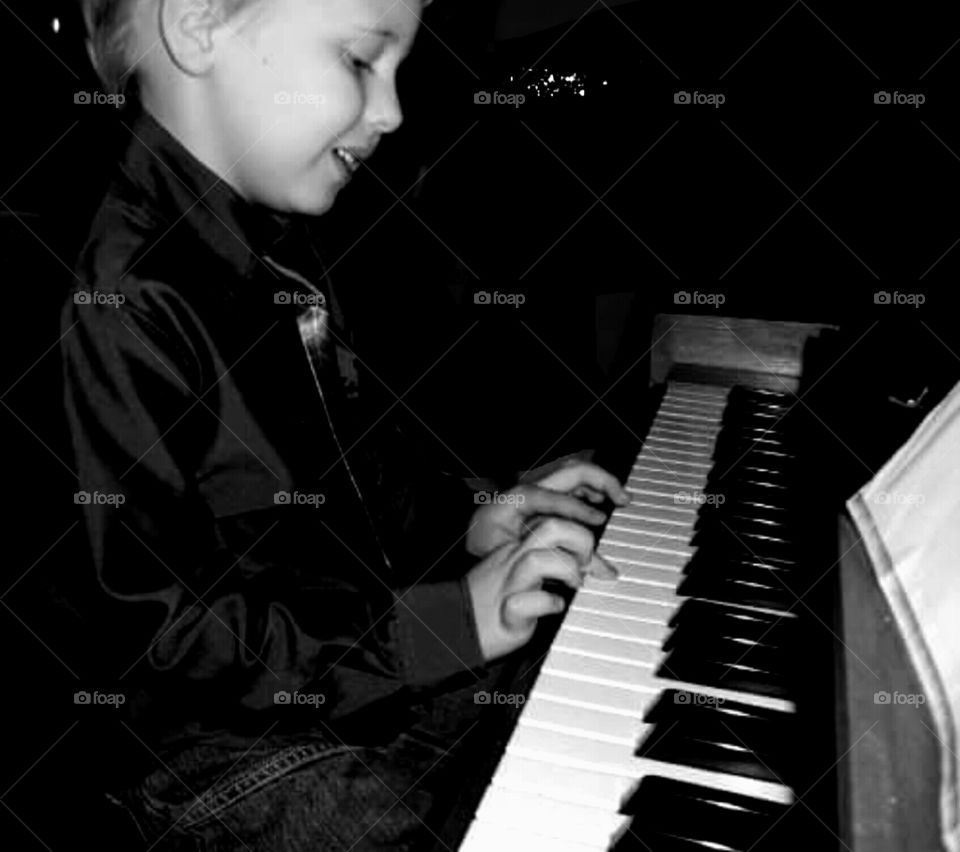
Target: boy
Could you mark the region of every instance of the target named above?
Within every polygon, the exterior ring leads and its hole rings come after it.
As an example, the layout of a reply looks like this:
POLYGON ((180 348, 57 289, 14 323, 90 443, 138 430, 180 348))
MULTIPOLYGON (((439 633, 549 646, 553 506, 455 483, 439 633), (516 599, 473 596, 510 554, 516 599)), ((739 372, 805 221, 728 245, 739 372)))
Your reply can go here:
POLYGON ((92 227, 77 270, 82 283, 63 310, 66 399, 99 588, 97 617, 112 640, 116 668, 131 722, 125 773, 114 775, 114 794, 153 849, 329 849, 416 848, 431 840, 442 789, 451 787, 450 762, 476 715, 475 693, 499 676, 496 663, 528 642, 539 617, 561 611, 564 599, 541 588, 546 578, 577 588, 585 575, 614 576, 595 554, 593 536, 582 524, 600 524, 605 515, 582 501, 627 500, 615 477, 590 464, 571 464, 515 494, 526 498, 481 507, 456 530, 438 530, 431 521, 450 497, 423 490, 421 471, 401 466, 401 447, 385 443, 362 454, 363 438, 343 440, 351 416, 341 371, 349 333, 309 236, 307 219, 327 212, 353 173, 402 119, 393 78, 419 27, 420 0, 84 0, 91 58, 107 85, 129 84, 139 103, 127 148, 92 227), (411 507, 425 492, 434 503, 419 520, 440 543, 441 571, 418 549, 426 536, 408 535, 411 507), (395 492, 408 476, 419 495, 395 492))

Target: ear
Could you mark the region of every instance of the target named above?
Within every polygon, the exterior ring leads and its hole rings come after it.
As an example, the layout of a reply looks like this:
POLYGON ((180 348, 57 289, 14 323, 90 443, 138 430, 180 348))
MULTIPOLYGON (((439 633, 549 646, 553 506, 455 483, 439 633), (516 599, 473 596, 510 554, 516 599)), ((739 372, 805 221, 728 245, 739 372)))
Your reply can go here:
POLYGON ((161 0, 159 7, 159 27, 164 46, 172 61, 186 73, 192 76, 203 76, 212 68, 214 60, 216 43, 215 37, 224 25, 222 13, 215 0, 161 0))

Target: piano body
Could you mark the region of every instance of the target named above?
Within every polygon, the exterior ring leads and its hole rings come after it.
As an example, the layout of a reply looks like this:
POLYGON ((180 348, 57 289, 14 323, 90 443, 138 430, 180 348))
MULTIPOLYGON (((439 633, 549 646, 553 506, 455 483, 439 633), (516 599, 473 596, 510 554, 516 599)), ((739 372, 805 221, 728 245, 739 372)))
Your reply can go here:
POLYGON ((556 623, 538 632, 543 662, 518 673, 512 689, 527 694, 521 708, 482 733, 487 758, 475 784, 465 783, 457 811, 437 847, 472 852, 520 850, 690 852, 697 850, 847 849, 856 852, 938 850, 938 763, 932 721, 922 707, 904 706, 880 713, 872 697, 877 690, 919 692, 915 674, 857 537, 838 509, 848 494, 831 494, 830 435, 805 400, 836 363, 834 327, 820 324, 667 314, 654 319, 650 372, 651 396, 638 455, 596 459, 620 476, 633 500, 613 512, 598 540, 598 549, 621 573, 615 583, 589 579, 556 623))

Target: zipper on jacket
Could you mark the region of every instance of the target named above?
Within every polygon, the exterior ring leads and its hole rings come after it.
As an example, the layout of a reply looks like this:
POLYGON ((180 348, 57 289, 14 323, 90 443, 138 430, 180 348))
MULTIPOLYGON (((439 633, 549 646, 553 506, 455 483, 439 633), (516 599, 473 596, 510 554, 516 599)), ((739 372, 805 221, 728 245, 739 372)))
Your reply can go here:
MULTIPOLYGON (((322 355, 321 349, 326 333, 327 322, 329 314, 325 307, 310 305, 297 316, 300 335, 325 416, 338 453, 343 462, 388 571, 393 572, 392 564, 383 545, 360 488, 341 445, 320 381, 320 371, 322 355)), ((284 267, 266 255, 265 260, 280 273, 308 288, 315 295, 326 301, 326 296, 313 284, 294 270, 284 267)))

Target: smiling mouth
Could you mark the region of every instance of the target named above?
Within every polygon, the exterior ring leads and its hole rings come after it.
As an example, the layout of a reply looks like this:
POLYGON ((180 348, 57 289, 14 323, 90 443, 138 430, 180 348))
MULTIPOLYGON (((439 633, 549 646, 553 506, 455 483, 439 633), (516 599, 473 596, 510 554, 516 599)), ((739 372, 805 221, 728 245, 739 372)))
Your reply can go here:
POLYGON ((343 166, 350 176, 359 169, 361 163, 360 159, 347 149, 342 147, 334 147, 333 154, 343 166))

